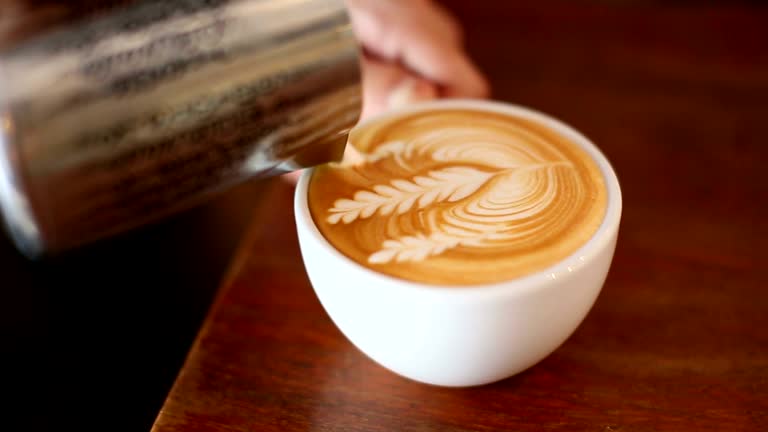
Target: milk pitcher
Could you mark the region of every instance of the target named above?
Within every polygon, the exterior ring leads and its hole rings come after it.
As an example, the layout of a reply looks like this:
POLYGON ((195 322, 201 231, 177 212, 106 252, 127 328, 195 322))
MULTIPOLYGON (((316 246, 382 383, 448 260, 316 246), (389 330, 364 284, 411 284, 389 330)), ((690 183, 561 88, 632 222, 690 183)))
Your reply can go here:
POLYGON ((341 159, 350 128, 357 122, 361 109, 359 50, 343 0, 183 0, 138 2, 43 31, 0 52, 0 207, 7 231, 18 249, 31 259, 53 254, 143 225, 199 203, 245 180, 280 174, 341 159))

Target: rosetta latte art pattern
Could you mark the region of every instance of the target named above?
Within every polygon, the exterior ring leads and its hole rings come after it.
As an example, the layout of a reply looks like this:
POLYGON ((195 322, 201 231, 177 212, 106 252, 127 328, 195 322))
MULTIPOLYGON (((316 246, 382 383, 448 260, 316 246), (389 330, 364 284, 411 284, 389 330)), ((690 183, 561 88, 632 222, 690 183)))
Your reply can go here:
MULTIPOLYGON (((422 260, 460 245, 480 248, 515 242, 546 228, 546 223, 537 224, 536 219, 553 210, 559 176, 568 176, 573 167, 567 160, 546 161, 534 152, 522 148, 496 149, 492 145, 478 146, 474 143, 459 142, 432 150, 424 149, 433 160, 446 162, 452 165, 440 170, 430 171, 424 176, 415 176, 411 179, 392 179, 389 185, 375 185, 371 191, 363 190, 357 192, 352 199, 339 199, 329 211, 328 223, 334 224, 340 221, 351 223, 360 218, 367 218, 376 213, 382 216, 406 213, 416 207, 430 214, 439 213, 427 219, 428 236, 422 232, 384 241, 381 249, 368 258, 370 263, 383 263, 391 261, 422 260), (462 165, 469 160, 481 164, 488 170, 481 170, 462 165), (456 204, 435 209, 435 204, 443 202, 456 204)), ((404 169, 411 170, 403 156, 414 153, 414 148, 406 149, 406 143, 396 142, 385 145, 388 151, 395 146, 404 150, 391 156, 404 169)), ((379 153, 374 153, 366 158, 368 162, 385 157, 379 153)), ((441 133, 448 135, 462 134, 460 129, 450 129, 441 133)), ((415 140, 409 146, 414 147, 415 140)))
POLYGON ((379 125, 352 135, 352 141, 362 153, 362 161, 338 164, 327 169, 341 172, 347 189, 325 206, 324 218, 328 232, 367 223, 368 236, 362 231, 350 230, 368 266, 373 268, 408 264, 412 267, 457 252, 465 253, 456 260, 460 267, 483 259, 541 252, 541 248, 556 245, 558 238, 583 229, 578 226, 582 222, 588 225, 588 236, 596 229, 593 204, 602 187, 595 179, 594 167, 584 167, 589 160, 572 144, 566 146, 550 132, 542 133, 529 124, 501 115, 476 116, 461 112, 447 113, 398 119, 397 124, 379 125))

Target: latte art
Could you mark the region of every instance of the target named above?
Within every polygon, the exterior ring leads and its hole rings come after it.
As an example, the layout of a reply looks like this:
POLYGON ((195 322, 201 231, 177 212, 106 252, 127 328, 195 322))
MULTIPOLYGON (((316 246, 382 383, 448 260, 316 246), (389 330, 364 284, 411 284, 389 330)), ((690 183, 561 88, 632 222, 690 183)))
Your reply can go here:
POLYGON ((341 163, 317 169, 310 182, 309 195, 310 211, 323 236, 344 254, 371 269, 402 278, 428 283, 461 284, 487 283, 521 276, 541 269, 566 257, 587 241, 601 223, 606 205, 606 194, 602 176, 598 168, 585 152, 573 143, 542 125, 506 114, 465 109, 443 109, 408 114, 363 125, 352 132, 349 142, 363 155, 360 161, 341 163))

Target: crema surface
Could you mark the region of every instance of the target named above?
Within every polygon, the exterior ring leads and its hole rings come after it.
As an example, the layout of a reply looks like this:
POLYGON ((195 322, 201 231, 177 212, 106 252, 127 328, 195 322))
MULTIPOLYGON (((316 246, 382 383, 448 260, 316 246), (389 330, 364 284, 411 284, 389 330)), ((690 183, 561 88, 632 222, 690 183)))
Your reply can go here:
POLYGON ((317 168, 310 180, 308 198, 311 215, 323 236, 339 251, 360 264, 378 272, 417 282, 446 285, 469 285, 509 280, 545 269, 572 254, 590 238, 601 224, 607 206, 607 192, 600 169, 584 150, 553 130, 538 123, 508 114, 482 110, 442 108, 385 118, 358 126, 350 135, 350 142, 363 155, 362 160, 346 161, 317 168))

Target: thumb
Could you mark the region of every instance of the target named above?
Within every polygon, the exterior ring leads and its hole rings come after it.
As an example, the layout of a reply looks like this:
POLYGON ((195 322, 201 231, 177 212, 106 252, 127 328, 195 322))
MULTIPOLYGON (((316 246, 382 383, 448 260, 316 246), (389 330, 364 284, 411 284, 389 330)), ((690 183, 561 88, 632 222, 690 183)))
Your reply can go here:
MULTIPOLYGON (((359 120, 364 120, 372 116, 419 101, 435 99, 438 95, 438 89, 433 83, 410 73, 400 65, 376 59, 364 54, 362 60, 363 76, 362 80, 363 94, 363 107, 359 120)), ((296 184, 301 172, 297 171, 280 176, 289 183, 296 184)))
POLYGON ((379 60, 365 54, 362 59, 363 75, 362 83, 363 87, 363 107, 361 115, 361 121, 371 116, 418 101, 435 99, 438 95, 438 89, 433 83, 423 78, 415 76, 398 64, 379 60))

